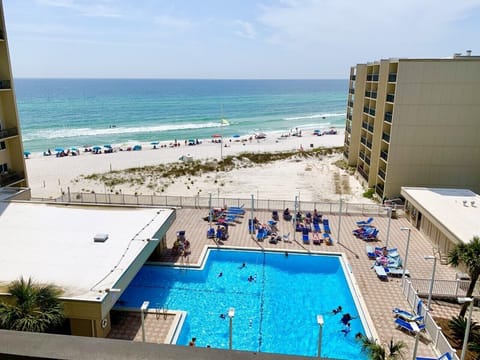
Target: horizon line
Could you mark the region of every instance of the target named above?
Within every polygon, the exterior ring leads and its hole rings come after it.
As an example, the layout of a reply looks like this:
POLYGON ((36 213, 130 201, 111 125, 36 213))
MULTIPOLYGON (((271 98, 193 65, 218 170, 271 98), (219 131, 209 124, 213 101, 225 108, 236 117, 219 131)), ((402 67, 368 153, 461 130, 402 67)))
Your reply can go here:
POLYGON ((327 79, 318 78, 314 79, 310 78, 159 78, 151 77, 153 78, 139 77, 123 77, 114 78, 116 77, 24 77, 20 76, 16 77, 14 75, 13 79, 38 80, 180 80, 184 81, 189 80, 197 80, 202 81, 206 80, 221 81, 229 81, 233 80, 238 81, 307 81, 330 80, 336 81, 339 80, 348 80, 348 78, 325 78, 327 79))

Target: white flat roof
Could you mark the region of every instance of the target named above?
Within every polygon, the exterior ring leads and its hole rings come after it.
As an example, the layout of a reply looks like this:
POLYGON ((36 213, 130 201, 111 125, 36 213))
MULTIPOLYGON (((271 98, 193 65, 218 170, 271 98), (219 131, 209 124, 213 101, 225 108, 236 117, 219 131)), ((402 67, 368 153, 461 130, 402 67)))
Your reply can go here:
POLYGON ((433 217, 461 241, 468 244, 474 236, 480 236, 480 196, 477 194, 467 189, 428 188, 420 187, 402 187, 402 195, 407 195, 419 204, 433 217))
POLYGON ((99 290, 113 287, 146 246, 173 211, 168 209, 127 208, 80 206, 65 206, 29 203, 16 203, 0 202, 0 285, 6 285, 22 276, 26 278, 31 277, 39 283, 51 283, 65 290, 61 297, 85 300, 99 300, 99 290), (104 242, 94 242, 95 234, 108 234, 108 239, 104 242))

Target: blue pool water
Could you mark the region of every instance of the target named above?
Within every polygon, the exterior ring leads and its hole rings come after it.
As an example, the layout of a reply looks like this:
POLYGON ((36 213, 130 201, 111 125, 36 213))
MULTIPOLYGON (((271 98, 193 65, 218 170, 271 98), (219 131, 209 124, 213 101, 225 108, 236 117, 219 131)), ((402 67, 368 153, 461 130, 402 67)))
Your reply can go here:
POLYGON ((229 343, 229 317, 222 318, 220 314, 227 314, 229 307, 236 308, 233 323, 233 348, 237 350, 311 356, 316 356, 318 344, 319 328, 316 319, 316 314, 322 314, 324 318, 322 341, 322 356, 345 359, 367 359, 355 337, 356 333, 366 334, 359 317, 351 321, 351 331, 345 336, 341 330, 346 328, 340 321, 342 314, 333 315, 332 309, 342 306, 344 312, 355 316, 359 315, 338 256, 310 255, 276 252, 224 250, 210 250, 203 270, 151 265, 144 266, 120 298, 122 306, 139 308, 145 300, 150 301, 151 307, 166 307, 170 310, 185 310, 188 314, 177 341, 178 345, 187 345, 192 337, 197 337, 197 346, 228 349, 229 343), (249 276, 255 277, 255 281, 248 281, 249 276))

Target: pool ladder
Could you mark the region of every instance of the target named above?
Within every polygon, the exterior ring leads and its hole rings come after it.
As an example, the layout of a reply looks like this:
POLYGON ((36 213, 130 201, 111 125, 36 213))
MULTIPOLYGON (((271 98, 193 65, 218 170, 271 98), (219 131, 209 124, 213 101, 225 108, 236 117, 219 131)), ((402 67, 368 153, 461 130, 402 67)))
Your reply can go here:
POLYGON ((168 316, 168 305, 166 302, 161 308, 157 303, 156 310, 156 317, 157 321, 159 319, 161 314, 163 313, 163 317, 165 321, 166 320, 168 316))

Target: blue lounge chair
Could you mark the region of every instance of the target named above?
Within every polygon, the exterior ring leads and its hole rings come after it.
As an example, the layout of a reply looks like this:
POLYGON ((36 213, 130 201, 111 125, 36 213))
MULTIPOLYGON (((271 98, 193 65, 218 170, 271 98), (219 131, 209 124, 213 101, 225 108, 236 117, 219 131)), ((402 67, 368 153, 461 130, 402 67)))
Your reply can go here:
POLYGON ((376 259, 377 255, 378 256, 375 250, 372 246, 368 245, 366 247, 366 252, 369 259, 376 259))
POLYGON ((423 316, 415 314, 399 308, 393 308, 392 311, 394 313, 395 317, 400 318, 404 320, 409 321, 422 322, 424 318, 423 316))
POLYGON ((333 241, 330 235, 330 234, 325 232, 324 234, 323 232, 323 238, 325 242, 326 245, 333 245, 333 241))
POLYGON ((370 225, 370 224, 375 220, 371 217, 366 220, 364 220, 356 222, 357 226, 361 227, 370 225))
POLYGON ((318 233, 321 232, 320 224, 317 222, 315 222, 313 223, 314 231, 318 233))
POLYGON ((397 325, 399 327, 402 329, 407 330, 408 332, 413 334, 419 331, 421 331, 425 329, 425 324, 423 323, 412 322, 406 321, 400 318, 396 318, 394 321, 397 325))
POLYGON ((330 230, 329 223, 328 219, 323 219, 322 222, 323 222, 324 230, 325 233, 329 233, 331 232, 330 230))
POLYGON ((210 238, 215 238, 215 229, 213 228, 209 228, 207 231, 207 238, 212 239, 210 238))
POLYGON ((259 229, 258 230, 257 235, 256 237, 257 241, 265 241, 263 240, 267 237, 267 233, 266 229, 262 228, 261 228, 259 229))
POLYGON ((436 358, 426 357, 416 357, 416 360, 452 360, 452 357, 450 353, 448 352, 445 353, 436 358))
POLYGON ((304 244, 308 244, 310 243, 309 238, 309 229, 305 227, 304 229, 303 227, 302 234, 302 239, 304 244))
POLYGON ((374 266, 374 269, 376 273, 378 278, 383 281, 387 281, 388 280, 387 275, 383 266, 374 266))

